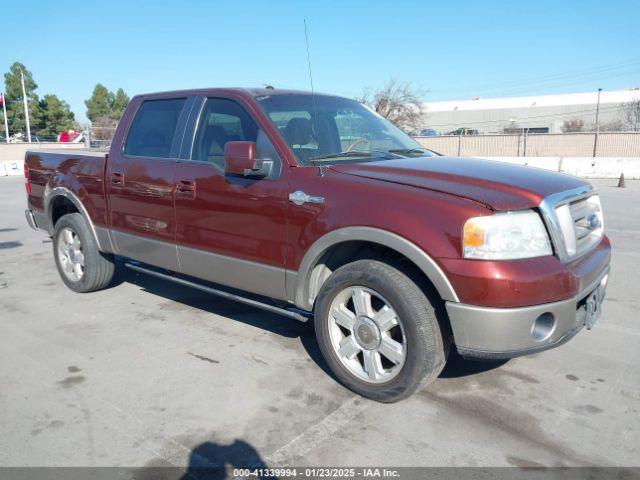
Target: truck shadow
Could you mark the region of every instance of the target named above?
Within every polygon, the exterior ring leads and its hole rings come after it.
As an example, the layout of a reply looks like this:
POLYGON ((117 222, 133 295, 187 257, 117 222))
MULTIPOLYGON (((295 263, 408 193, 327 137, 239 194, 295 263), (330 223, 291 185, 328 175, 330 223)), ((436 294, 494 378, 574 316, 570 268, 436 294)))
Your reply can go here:
POLYGON ((451 348, 446 365, 438 378, 458 378, 470 376, 493 370, 505 365, 510 360, 473 360, 467 359, 459 355, 455 348, 451 348))
POLYGON ((225 317, 288 338, 298 338, 312 361, 328 375, 335 378, 323 358, 315 338, 312 320, 304 323, 270 312, 212 295, 201 292, 194 289, 150 276, 131 271, 123 267, 118 269, 118 274, 113 286, 124 282, 137 285, 144 291, 182 305, 225 317))
MULTIPOLYGON (((221 316, 256 327, 287 338, 298 338, 312 361, 328 375, 337 381, 324 359, 317 343, 313 326, 313 320, 303 323, 283 316, 195 290, 191 288, 143 274, 137 273, 123 267, 118 269, 118 274, 113 286, 123 282, 134 284, 147 292, 188 307, 197 309, 221 316)), ((498 368, 507 363, 509 360, 486 361, 469 360, 461 357, 453 347, 450 352, 446 365, 439 378, 457 378, 470 376, 498 368)))

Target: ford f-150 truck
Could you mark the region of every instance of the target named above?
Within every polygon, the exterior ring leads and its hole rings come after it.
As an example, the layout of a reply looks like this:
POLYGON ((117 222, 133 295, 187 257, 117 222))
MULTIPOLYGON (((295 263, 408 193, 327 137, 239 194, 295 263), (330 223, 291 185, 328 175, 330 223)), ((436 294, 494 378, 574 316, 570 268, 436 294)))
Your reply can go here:
POLYGON ((271 89, 204 89, 135 96, 127 107, 116 130, 109 153, 29 151, 26 156, 27 222, 52 236, 55 261, 63 282, 77 293, 107 288, 114 274, 114 258, 119 257, 130 268, 304 321, 312 317, 319 347, 336 378, 353 391, 379 401, 394 402, 422 388, 440 374, 451 347, 467 358, 509 358, 560 346, 599 317, 609 272, 610 242, 604 234, 601 202, 593 186, 577 178, 549 171, 490 161, 433 155, 386 120, 358 102, 335 96, 271 89))

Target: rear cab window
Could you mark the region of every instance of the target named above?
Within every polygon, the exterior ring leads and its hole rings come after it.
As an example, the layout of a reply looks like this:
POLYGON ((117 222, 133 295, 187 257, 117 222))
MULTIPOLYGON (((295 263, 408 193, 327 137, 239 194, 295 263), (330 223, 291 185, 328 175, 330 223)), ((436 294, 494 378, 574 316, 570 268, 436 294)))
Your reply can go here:
POLYGON ((174 151, 175 153, 176 134, 179 119, 185 105, 186 98, 145 100, 140 105, 134 117, 129 129, 124 146, 123 153, 128 156, 158 158, 171 158, 174 151))

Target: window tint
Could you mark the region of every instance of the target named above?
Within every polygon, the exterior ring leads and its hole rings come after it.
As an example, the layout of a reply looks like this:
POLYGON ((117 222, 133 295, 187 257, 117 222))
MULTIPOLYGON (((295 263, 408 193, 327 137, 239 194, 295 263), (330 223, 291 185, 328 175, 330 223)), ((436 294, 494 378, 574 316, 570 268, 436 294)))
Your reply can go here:
POLYGON ((275 111, 269 113, 269 117, 279 131, 283 131, 288 123, 292 118, 303 118, 309 120, 311 119, 311 114, 307 111, 275 111))
POLYGON ((151 100, 142 102, 131 124, 123 152, 127 155, 148 157, 169 158, 178 120, 186 99, 170 99, 168 100, 151 100))
POLYGON ((258 137, 258 128, 247 112, 235 101, 224 99, 208 99, 205 104, 197 131, 192 153, 192 160, 212 162, 224 170, 224 152, 225 144, 230 141, 249 141, 256 142, 258 137))

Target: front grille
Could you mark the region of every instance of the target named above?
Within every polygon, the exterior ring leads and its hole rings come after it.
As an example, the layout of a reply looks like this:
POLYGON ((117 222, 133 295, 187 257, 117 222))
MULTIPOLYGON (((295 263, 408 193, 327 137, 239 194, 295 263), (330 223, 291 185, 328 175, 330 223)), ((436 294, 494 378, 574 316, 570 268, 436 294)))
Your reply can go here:
POLYGON ((571 203, 569 207, 571 212, 574 226, 574 233, 576 241, 575 256, 579 256, 592 248, 598 244, 602 238, 603 234, 603 218, 600 199, 597 194, 584 199, 571 203))
POLYGON ((586 253, 599 243, 603 235, 603 215, 599 196, 592 190, 588 189, 580 192, 565 192, 547 198, 540 206, 557 253, 560 259, 564 261, 570 261, 586 253))

